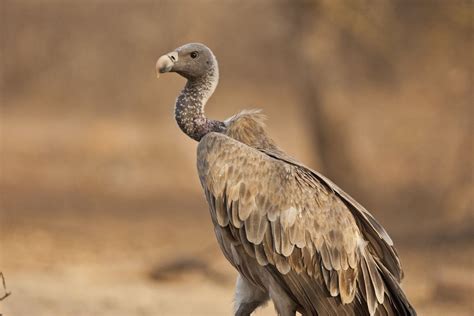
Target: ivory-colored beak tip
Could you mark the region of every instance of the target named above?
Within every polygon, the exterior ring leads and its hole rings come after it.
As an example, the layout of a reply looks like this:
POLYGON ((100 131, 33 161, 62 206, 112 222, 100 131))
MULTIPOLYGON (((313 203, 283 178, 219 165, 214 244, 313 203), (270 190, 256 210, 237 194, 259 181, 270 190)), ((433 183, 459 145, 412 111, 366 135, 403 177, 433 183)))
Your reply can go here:
POLYGON ((168 72, 172 70, 174 65, 178 58, 177 52, 173 52, 168 54, 167 54, 160 57, 157 61, 155 66, 157 79, 158 77, 159 79, 160 75, 160 74, 168 72))

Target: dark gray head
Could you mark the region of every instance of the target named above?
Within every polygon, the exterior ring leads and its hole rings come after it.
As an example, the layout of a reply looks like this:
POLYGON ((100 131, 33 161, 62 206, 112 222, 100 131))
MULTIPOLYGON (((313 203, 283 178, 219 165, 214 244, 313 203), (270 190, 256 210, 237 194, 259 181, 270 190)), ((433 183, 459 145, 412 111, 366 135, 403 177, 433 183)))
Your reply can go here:
POLYGON ((162 73, 171 72, 175 72, 188 79, 189 80, 195 79, 209 75, 217 75, 217 61, 211 50, 203 44, 199 43, 189 43, 178 48, 171 52, 160 57, 157 62, 156 65, 157 76, 162 73))
POLYGON ((216 88, 219 78, 218 65, 215 57, 209 48, 202 44, 198 43, 191 43, 182 46, 167 54, 160 57, 156 63, 156 70, 158 78, 161 73, 171 72, 175 72, 188 79, 184 88, 178 96, 175 105, 175 118, 182 131, 192 138, 198 141, 205 135, 210 132, 222 132, 225 127, 225 123, 218 121, 209 119, 204 116, 204 107, 216 88))

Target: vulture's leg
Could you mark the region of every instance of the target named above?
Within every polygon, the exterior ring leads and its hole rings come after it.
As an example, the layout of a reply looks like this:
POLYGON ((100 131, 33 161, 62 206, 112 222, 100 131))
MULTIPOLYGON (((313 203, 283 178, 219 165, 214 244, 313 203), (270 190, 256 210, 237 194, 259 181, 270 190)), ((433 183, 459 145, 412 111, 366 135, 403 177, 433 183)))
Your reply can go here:
POLYGON ((253 311, 257 308, 265 303, 269 299, 268 294, 263 291, 249 282, 239 274, 237 280, 235 298, 235 316, 250 316, 253 311))

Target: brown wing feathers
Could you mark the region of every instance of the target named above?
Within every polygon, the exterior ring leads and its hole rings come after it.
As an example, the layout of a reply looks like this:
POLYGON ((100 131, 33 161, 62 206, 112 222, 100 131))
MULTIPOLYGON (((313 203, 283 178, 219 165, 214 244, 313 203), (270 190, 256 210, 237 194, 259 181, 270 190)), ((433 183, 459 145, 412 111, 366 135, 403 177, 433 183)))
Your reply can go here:
MULTIPOLYGON (((255 258, 260 265, 269 269, 282 286, 287 289, 306 312, 311 313, 326 310, 331 314, 365 315, 369 311, 370 315, 385 313, 395 315, 389 303, 397 299, 401 290, 396 288, 398 275, 393 276, 391 272, 400 270, 397 255, 382 246, 368 247, 361 234, 354 215, 348 208, 340 192, 335 193, 319 183, 324 179, 315 178, 309 170, 271 157, 224 135, 212 133, 203 138, 198 147, 198 171, 210 205, 219 226, 224 228, 223 238, 242 246, 250 257, 255 258), (369 248, 380 258, 376 262, 369 248), (390 263, 387 268, 383 267, 384 259, 390 263), (397 259, 390 261, 391 256, 397 259)), ((379 234, 380 230, 364 213, 368 225, 379 234)), ((384 240, 388 244, 391 240, 385 238, 382 227, 382 235, 370 236, 384 240)), ((408 304, 402 297, 399 310, 408 304)), ((399 315, 414 315, 407 312, 399 315)))
POLYGON ((385 230, 366 209, 345 192, 336 185, 333 182, 317 172, 306 167, 280 151, 273 149, 263 149, 262 151, 270 156, 288 163, 306 169, 311 175, 313 180, 323 185, 336 194, 351 212, 361 227, 365 237, 370 241, 370 247, 373 248, 377 255, 388 269, 396 278, 400 282, 403 278, 403 271, 396 250, 393 246, 393 242, 388 234, 385 230))

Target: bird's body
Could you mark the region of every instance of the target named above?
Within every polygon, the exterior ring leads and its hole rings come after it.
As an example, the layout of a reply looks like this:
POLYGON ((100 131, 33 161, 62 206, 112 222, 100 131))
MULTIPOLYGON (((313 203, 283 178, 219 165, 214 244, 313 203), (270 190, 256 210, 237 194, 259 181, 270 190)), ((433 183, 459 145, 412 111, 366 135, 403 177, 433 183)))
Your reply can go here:
POLYGON ((236 291, 235 315, 249 315, 271 298, 279 315, 295 315, 296 311, 306 315, 417 315, 398 285, 403 275, 398 257, 388 234, 369 212, 327 178, 301 164, 280 150, 265 132, 262 113, 255 111, 244 111, 223 122, 206 119, 203 113, 204 105, 216 87, 218 75, 217 63, 209 49, 201 44, 188 44, 176 50, 176 56, 165 55, 158 60, 157 67, 160 72, 177 71, 189 80, 177 100, 175 113, 178 124, 185 133, 199 142, 197 152, 198 173, 207 199, 218 242, 226 258, 239 272, 236 291), (172 57, 178 59, 183 56, 188 68, 177 64, 172 57), (197 54, 204 69, 198 69, 193 53, 197 54), (189 62, 194 70, 189 72, 189 62))

